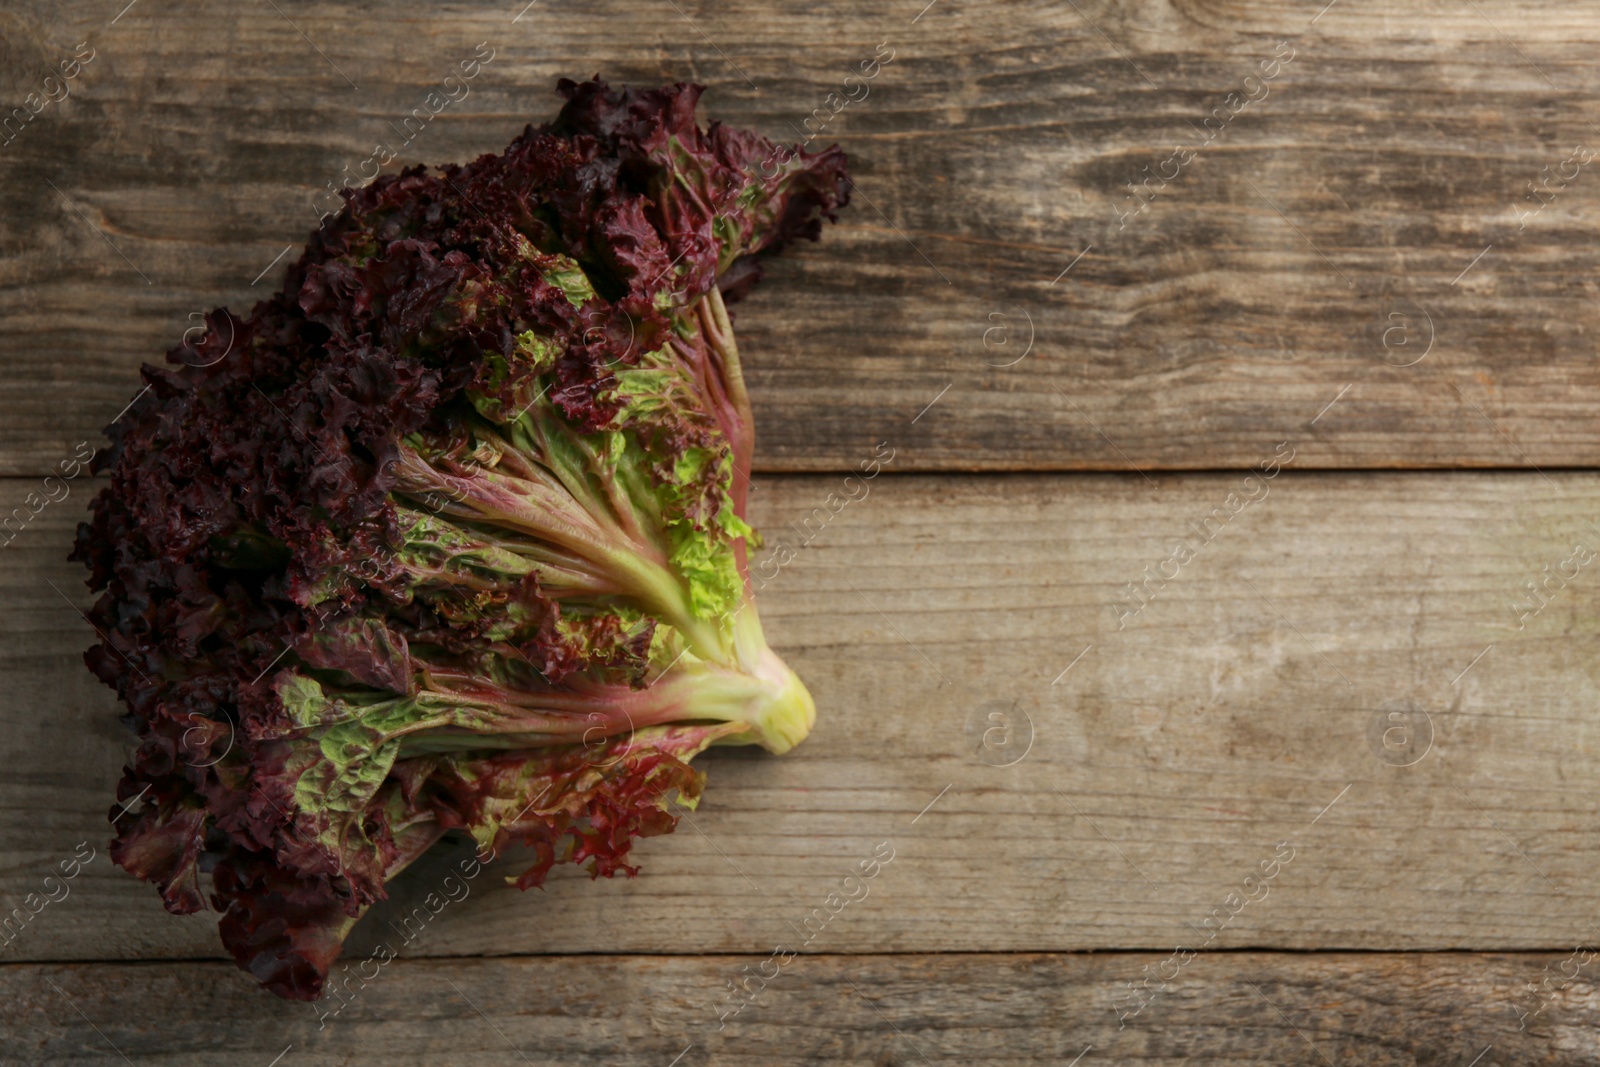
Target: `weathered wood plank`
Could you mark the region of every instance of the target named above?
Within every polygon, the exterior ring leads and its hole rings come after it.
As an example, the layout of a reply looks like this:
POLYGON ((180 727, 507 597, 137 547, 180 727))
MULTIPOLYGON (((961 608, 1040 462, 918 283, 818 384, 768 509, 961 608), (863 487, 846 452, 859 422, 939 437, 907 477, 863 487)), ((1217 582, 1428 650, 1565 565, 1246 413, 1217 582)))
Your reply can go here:
POLYGON ((843 469, 891 437, 906 469, 1242 468, 1288 436, 1302 440, 1302 466, 1596 465, 1600 451, 1591 413, 1600 378, 1590 339, 1600 321, 1591 277, 1600 245, 1590 154, 1600 77, 1590 62, 1600 27, 1587 11, 1511 0, 1400 5, 1231 2, 946 3, 864 7, 839 0, 660 5, 654 0, 535 3, 451 4, 422 16, 401 3, 139 4, 112 22, 105 4, 74 0, 6 13, 0 104, 15 106, 83 39, 98 50, 64 102, 50 105, 0 150, 7 200, 0 226, 0 341, 8 355, 0 473, 41 474, 116 415, 135 391, 135 366, 158 356, 214 302, 244 308, 282 274, 276 256, 304 240, 325 184, 359 165, 481 40, 496 51, 465 98, 425 125, 393 163, 458 160, 501 147, 525 121, 549 115, 553 79, 597 70, 633 84, 694 77, 711 84, 707 114, 788 137, 882 41, 895 57, 823 133, 852 153, 861 196, 826 242, 783 261, 739 322, 761 429, 759 461, 766 470, 843 469), (1268 83, 1245 82, 1283 42, 1294 51, 1268 83))
MULTIPOLYGON (((1588 563, 1533 616, 1513 612, 1521 584, 1599 544, 1600 477, 1574 473, 1296 474, 1247 484, 1242 475, 882 477, 816 532, 837 478, 771 475, 758 480, 752 516, 771 541, 755 563, 768 637, 813 689, 820 712, 813 737, 784 759, 731 749, 704 757, 711 780, 703 808, 676 834, 641 845, 642 877, 594 884, 570 869, 532 896, 483 881, 427 925, 407 953, 439 955, 590 951, 747 952, 788 937, 880 842, 896 852, 869 892, 811 945, 826 952, 1158 948, 1222 923, 1211 948, 1554 948, 1595 936, 1600 835, 1595 824, 1596 568, 1588 563), (1136 616, 1114 609, 1126 583, 1164 565, 1184 536, 1198 551, 1136 616), (1291 852, 1258 902, 1205 922, 1281 851, 1291 852), (1223 517, 1234 492, 1258 498, 1224 523, 1223 517), (800 548, 808 515, 815 539, 800 548)), ((123 741, 111 698, 77 661, 90 635, 65 596, 81 601, 78 571, 62 557, 86 484, 43 512, 0 556, 0 660, 7 759, 0 780, 0 903, 13 908, 82 840, 101 845, 123 741)), ((14 960, 190 957, 217 953, 210 919, 167 917, 153 894, 100 855, 5 951, 14 960)), ((356 951, 367 950, 449 873, 442 855, 407 872, 396 897, 358 929, 356 951)))
POLYGON ((1125 1017, 1126 985, 1163 966, 1160 954, 871 956, 796 956, 741 1010, 718 1026, 727 983, 755 973, 768 956, 529 958, 392 962, 364 986, 353 986, 348 1003, 320 1029, 318 1008, 276 1001, 221 963, 30 965, 0 967, 0 1053, 7 1062, 42 1067, 127 1062, 178 1067, 243 1064, 542 1065, 868 1064, 880 1067, 929 1063, 1244 1067, 1261 1064, 1384 1067, 1528 1065, 1575 1067, 1596 1062, 1599 994, 1579 955, 1274 954, 1213 953, 1192 959, 1137 1016, 1125 1017))

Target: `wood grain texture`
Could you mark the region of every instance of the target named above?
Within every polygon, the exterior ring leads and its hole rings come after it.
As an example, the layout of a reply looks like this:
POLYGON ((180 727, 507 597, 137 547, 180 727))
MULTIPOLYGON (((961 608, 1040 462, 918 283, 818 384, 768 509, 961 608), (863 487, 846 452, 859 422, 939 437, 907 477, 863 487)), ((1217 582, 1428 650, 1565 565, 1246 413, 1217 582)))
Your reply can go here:
POLYGON ((0 11, 0 104, 15 107, 80 40, 98 50, 65 102, 49 106, 0 149, 0 345, 7 354, 0 473, 42 474, 117 414, 136 390, 135 367, 158 356, 216 302, 243 309, 282 276, 281 252, 304 241, 324 184, 359 165, 480 41, 496 50, 464 100, 431 120, 393 163, 459 160, 500 148, 526 122, 550 115, 554 78, 597 71, 634 84, 696 78, 710 85, 706 114, 788 138, 880 42, 895 50, 864 99, 829 121, 823 135, 851 153, 860 195, 824 243, 783 260, 739 318, 767 471, 853 467, 882 438, 898 442, 903 469, 1215 469, 1249 466, 1283 438, 1300 439, 1303 467, 1582 466, 1600 463, 1594 422, 1597 234, 1594 165, 1572 162, 1576 145, 1597 145, 1596 21, 1584 10, 1517 0, 1391 4, 1193 0, 898 4, 537 0, 433 5, 425 14, 399 2, 140 3, 113 20, 106 3, 71 0, 0 11), (1294 55, 1263 88, 1245 81, 1283 42, 1294 55), (1128 183, 1175 175, 1129 201, 1128 183))
MULTIPOLYGON (((791 936, 880 842, 895 851, 864 899, 847 907, 809 946, 822 952, 1162 949, 1207 929, 1209 948, 1554 949, 1594 938, 1600 851, 1591 789, 1600 765, 1594 714, 1599 626, 1591 561, 1535 615, 1512 610, 1522 584, 1600 542, 1600 477, 1576 473, 1325 474, 1286 470, 1250 491, 1243 475, 881 476, 818 531, 815 513, 842 484, 831 476, 758 478, 752 516, 770 539, 754 571, 787 545, 795 554, 757 596, 770 641, 813 689, 820 715, 811 739, 786 758, 726 749, 702 758, 711 779, 703 806, 671 835, 641 844, 639 879, 593 882, 570 868, 532 895, 493 885, 510 861, 425 925, 406 955, 584 952, 754 952, 791 936), (1186 535, 1198 551, 1136 616, 1112 609, 1127 583, 1165 562, 1186 535), (1246 879, 1287 851, 1265 892, 1246 879), (1258 497, 1224 523, 1231 493, 1258 497)), ((215 956, 213 920, 167 917, 153 892, 104 860, 105 819, 124 741, 111 697, 81 667, 80 573, 62 558, 85 483, 0 552, 0 639, 6 772, 0 779, 0 902, 12 909, 83 839, 103 847, 62 903, 49 905, 5 950, 9 961, 215 956)), ((449 874, 448 851, 419 863, 356 933, 352 951, 369 952, 449 874)))
POLYGON ((1028 955, 798 956, 719 1030, 721 992, 762 957, 581 957, 393 962, 319 1030, 317 1008, 274 1000, 220 963, 25 965, 0 968, 0 1056, 6 1064, 59 1067, 117 1062, 116 1052, 150 1067, 207 1067, 219 1063, 305 1065, 365 1064, 493 1067, 627 1065, 645 1067, 777 1064, 921 1065, 926 1064, 1189 1067, 1345 1067, 1577 1067, 1597 1062, 1600 993, 1588 972, 1565 978, 1567 956, 1223 953, 1197 957, 1140 1013, 1119 1029, 1118 1003, 1129 983, 1164 959, 1152 954, 1028 955), (1524 989, 1544 987, 1544 1010, 1534 1015, 1524 989))

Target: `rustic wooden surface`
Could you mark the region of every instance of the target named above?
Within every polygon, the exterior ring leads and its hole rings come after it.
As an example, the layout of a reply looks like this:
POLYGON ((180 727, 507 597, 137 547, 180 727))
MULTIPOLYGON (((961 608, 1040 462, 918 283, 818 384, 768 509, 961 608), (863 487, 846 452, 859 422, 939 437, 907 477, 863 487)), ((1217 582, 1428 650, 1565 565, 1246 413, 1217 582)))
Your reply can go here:
POLYGON ((751 957, 562 957, 491 960, 395 961, 319 1031, 316 1009, 262 998, 247 980, 222 964, 0 966, 0 1025, 10 1032, 5 1064, 100 1065, 126 1061, 153 1067, 211 1067, 222 1062, 263 1066, 282 1053, 281 1067, 380 1063, 394 1067, 544 1067, 844 1064, 889 1067, 934 1064, 1189 1067, 1582 1067, 1600 1056, 1600 998, 1591 973, 1565 978, 1568 955, 1216 954, 1196 959, 1121 1030, 1115 1005, 1125 986, 1164 957, 1132 954, 796 957, 745 1009, 718 1028, 719 993, 754 961, 751 957), (151 1008, 176 1002, 186 1007, 177 1021, 151 1008), (1530 984, 1544 989, 1542 1002, 1518 991, 1530 984))
POLYGON ((634 84, 698 78, 710 87, 706 113, 785 138, 882 42, 895 58, 824 133, 851 153, 860 196, 824 243, 783 260, 740 320, 767 471, 851 467, 881 438, 895 436, 909 470, 1247 467, 1284 437, 1303 438, 1303 465, 1329 467, 1594 465, 1600 453, 1588 400, 1598 386, 1595 167, 1561 166, 1578 144, 1598 145, 1594 52, 1600 24, 1581 7, 1510 0, 1392 4, 1213 0, 897 4, 538 0, 514 23, 522 4, 264 3, 141 0, 112 24, 116 2, 12 3, 0 12, 1 79, 8 108, 85 38, 98 50, 67 101, 51 105, 0 151, 0 344, 8 356, 0 473, 40 474, 117 414, 133 393, 137 364, 157 357, 215 302, 243 309, 282 276, 278 254, 305 241, 323 185, 361 162, 479 41, 495 50, 465 99, 434 118, 393 163, 455 161, 502 147, 524 123, 551 115, 555 78, 594 71, 634 84), (1162 163, 1234 92, 1282 40, 1295 55, 1140 214, 1120 224, 1128 182, 1174 169, 1162 163), (1526 187, 1547 168, 1576 175, 1536 215, 1526 187))
MULTIPOLYGON (((1596 263, 1595 164, 1549 184, 1541 211, 1527 187, 1600 143, 1593 11, 1528 1, 1106 0, 905 3, 510 0, 493 4, 0 0, 0 118, 85 39, 97 50, 71 89, 0 148, 0 515, 124 408, 137 375, 215 303, 243 310, 275 283, 314 222, 313 197, 370 152, 479 41, 495 50, 465 99, 430 122, 394 164, 469 159, 553 113, 553 80, 600 71, 617 82, 703 81, 708 115, 786 138, 882 41, 895 58, 823 135, 851 153, 858 198, 824 242, 780 259, 737 319, 759 423, 756 523, 793 545, 839 475, 889 442, 894 463, 760 592, 768 635, 817 695, 818 730, 789 758, 712 752, 706 802, 676 834, 640 846, 641 878, 594 884, 568 870, 529 896, 484 880, 430 923, 371 991, 319 1034, 313 1008, 277 1003, 222 961, 209 919, 176 919, 104 857, 105 819, 125 740, 111 696, 82 669, 81 571, 62 558, 92 482, 80 479, 0 553, 0 903, 13 908, 82 840, 101 850, 61 900, 0 949, 0 1063, 276 1063, 1073 1063, 1127 1064, 1600 1064, 1593 968, 1565 975, 1572 948, 1596 942, 1596 564, 1587 564, 1536 613, 1522 587, 1600 540, 1596 263), (879 842, 896 858, 725 1031, 715 1029, 724 984, 768 957, 879 842), (1234 494, 1283 444, 1295 457, 1134 615, 1124 594, 1234 494), (1284 46, 1294 59, 1136 216, 1126 187, 1204 136, 1198 124, 1284 46), (1197 939, 1209 948, 1122 1030, 1130 984, 1197 939), (1292 849, 1264 895, 1202 935, 1259 864, 1292 849), (1389 473, 1375 468, 1518 467, 1517 471, 1389 473)), ((362 959, 444 873, 444 855, 420 862, 350 943, 362 959)))

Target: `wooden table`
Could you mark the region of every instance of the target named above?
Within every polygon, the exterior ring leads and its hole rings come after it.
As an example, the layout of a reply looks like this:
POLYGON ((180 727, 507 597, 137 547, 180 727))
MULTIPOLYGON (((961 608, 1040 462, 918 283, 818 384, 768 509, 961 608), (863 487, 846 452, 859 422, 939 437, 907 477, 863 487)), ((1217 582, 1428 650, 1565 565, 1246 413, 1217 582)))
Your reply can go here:
MULTIPOLYGON (((1600 1062, 1596 905, 1600 567, 1571 562, 1600 548, 1597 171, 1600 7, 1515 0, 1184 0, 853 3, 650 0, 453 3, 149 0, 10 1, 0 12, 4 107, 16 106, 85 41, 95 57, 1 148, 1 513, 10 511, 129 402, 136 374, 217 302, 243 310, 277 282, 330 180, 410 132, 400 162, 466 160, 553 113, 552 81, 598 71, 625 83, 705 82, 707 115, 789 139, 863 59, 892 52, 865 98, 828 119, 822 136, 849 151, 859 195, 825 241, 779 261, 737 318, 760 428, 755 523, 788 537, 859 462, 889 447, 888 473, 828 523, 760 595, 770 639, 812 686, 820 711, 815 734, 789 758, 717 751, 704 806, 675 834, 643 843, 641 878, 595 883, 569 869, 532 896, 485 882, 444 911, 336 1018, 265 995, 221 957, 211 918, 177 919, 105 857, 106 817, 125 744, 112 695, 85 672, 82 572, 63 558, 93 480, 80 478, 0 552, 0 668, 4 673, 0 903, 14 907, 84 841, 97 857, 0 955, 0 1058, 7 1064, 918 1064, 1590 1064, 1600 1062), (894 860, 735 1016, 719 1021, 727 987, 797 933, 849 869, 882 846, 894 860), (401 123, 481 41, 492 52, 465 98, 409 130, 401 123)), ((351 943, 357 958, 445 872, 446 854, 421 863, 351 943)))

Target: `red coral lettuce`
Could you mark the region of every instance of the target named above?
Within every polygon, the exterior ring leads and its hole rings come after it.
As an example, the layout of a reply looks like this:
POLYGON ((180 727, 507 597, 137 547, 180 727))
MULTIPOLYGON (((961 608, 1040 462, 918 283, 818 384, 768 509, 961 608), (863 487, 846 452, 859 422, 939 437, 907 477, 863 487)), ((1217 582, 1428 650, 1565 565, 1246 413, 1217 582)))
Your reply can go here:
POLYGON ((640 92, 562 81, 566 105, 551 124, 526 130, 503 154, 429 172, 419 166, 344 193, 346 207, 317 230, 280 291, 243 319, 219 308, 203 337, 142 370, 146 385, 96 465, 111 476, 73 550, 102 594, 90 615, 101 637, 85 661, 120 697, 140 743, 116 793, 114 861, 158 885, 171 912, 215 906, 224 942, 241 966, 283 997, 315 998, 349 928, 402 868, 451 829, 467 832, 485 849, 529 845, 534 862, 517 884, 538 886, 554 862, 585 862, 596 875, 624 872, 631 839, 672 830, 669 795, 694 802, 703 780, 686 762, 710 743, 758 743, 782 753, 805 735, 815 715, 809 693, 765 643, 747 584, 744 517, 754 431, 725 303, 758 278, 758 259, 818 230, 848 200, 842 153, 800 154, 776 177, 760 172, 774 145, 757 135, 695 122, 697 85, 640 92))

